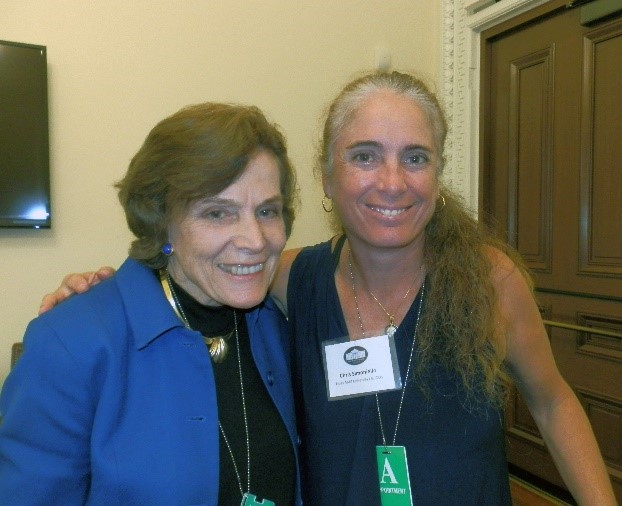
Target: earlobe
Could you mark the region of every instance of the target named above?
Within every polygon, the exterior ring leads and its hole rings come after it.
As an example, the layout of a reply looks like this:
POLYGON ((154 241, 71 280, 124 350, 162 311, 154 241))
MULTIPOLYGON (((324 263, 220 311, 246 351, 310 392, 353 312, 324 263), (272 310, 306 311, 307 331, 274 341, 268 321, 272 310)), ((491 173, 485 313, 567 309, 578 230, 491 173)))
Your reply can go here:
POLYGON ((327 213, 331 213, 333 209, 332 194, 331 196, 330 186, 327 179, 326 175, 322 175, 322 184, 324 192, 324 195, 321 202, 323 210, 327 213))
POLYGON ((329 181, 326 175, 324 173, 322 176, 322 185, 324 193, 325 198, 330 199, 332 199, 332 194, 329 181))

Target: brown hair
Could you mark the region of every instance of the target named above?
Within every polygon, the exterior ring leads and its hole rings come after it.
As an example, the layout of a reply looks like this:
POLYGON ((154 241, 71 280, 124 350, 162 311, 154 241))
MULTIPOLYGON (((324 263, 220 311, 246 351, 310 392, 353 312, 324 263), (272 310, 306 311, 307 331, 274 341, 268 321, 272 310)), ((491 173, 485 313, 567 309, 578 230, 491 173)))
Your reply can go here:
POLYGON ((504 325, 499 319, 498 295, 494 285, 490 249, 494 248, 506 254, 521 272, 531 288, 533 283, 519 254, 482 223, 474 219, 462 199, 446 188, 440 189, 445 203, 440 203, 425 230, 425 253, 424 262, 428 272, 426 291, 425 309, 422 313, 418 336, 420 357, 417 373, 424 381, 432 363, 439 363, 455 373, 463 385, 467 394, 466 403, 475 408, 484 400, 500 406, 505 399, 511 381, 504 366, 505 346, 498 336, 504 325))
POLYGON ((190 204, 198 199, 218 194, 237 180, 254 154, 259 150, 266 150, 276 157, 280 171, 280 183, 283 200, 283 215, 287 238, 291 233, 297 201, 295 174, 287 154, 285 138, 276 126, 268 121, 258 107, 218 103, 205 103, 186 107, 161 121, 151 130, 140 149, 132 159, 125 177, 116 184, 129 227, 136 237, 129 250, 129 255, 153 268, 163 268, 168 258, 160 251, 167 238, 167 226, 172 215, 185 212, 190 204))

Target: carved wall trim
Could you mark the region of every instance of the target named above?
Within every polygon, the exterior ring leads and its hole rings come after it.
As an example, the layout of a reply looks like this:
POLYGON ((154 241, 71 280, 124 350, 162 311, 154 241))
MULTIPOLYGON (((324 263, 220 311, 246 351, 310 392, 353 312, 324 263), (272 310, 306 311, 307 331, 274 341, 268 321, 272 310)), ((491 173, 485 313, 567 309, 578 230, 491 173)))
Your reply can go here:
POLYGON ((480 34, 484 30, 510 19, 544 3, 548 0, 506 0, 489 6, 473 14, 466 10, 474 4, 473 0, 442 0, 443 21, 442 26, 442 54, 441 59, 442 71, 441 100, 445 108, 449 124, 449 132, 445 152, 447 161, 444 176, 445 183, 462 195, 474 211, 478 209, 479 145, 480 34))

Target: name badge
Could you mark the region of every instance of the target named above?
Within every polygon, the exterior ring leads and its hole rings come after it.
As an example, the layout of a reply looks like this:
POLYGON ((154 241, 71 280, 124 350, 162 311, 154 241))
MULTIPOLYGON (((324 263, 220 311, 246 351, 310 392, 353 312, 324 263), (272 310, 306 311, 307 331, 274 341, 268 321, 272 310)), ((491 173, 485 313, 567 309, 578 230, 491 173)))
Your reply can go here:
POLYGON ((351 341, 346 337, 340 339, 323 342, 323 354, 328 400, 334 400, 400 389, 402 385, 393 336, 383 335, 351 341))

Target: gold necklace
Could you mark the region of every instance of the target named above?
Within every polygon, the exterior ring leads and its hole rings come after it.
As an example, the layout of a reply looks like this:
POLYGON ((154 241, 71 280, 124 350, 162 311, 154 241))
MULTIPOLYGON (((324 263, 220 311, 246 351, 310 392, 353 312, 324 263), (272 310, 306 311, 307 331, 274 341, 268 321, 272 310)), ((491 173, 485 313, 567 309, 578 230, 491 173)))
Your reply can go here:
MULTIPOLYGON (((395 315, 390 313, 376 297, 371 290, 367 289, 368 292, 383 310, 389 319, 389 323, 385 328, 385 332, 389 337, 393 337, 399 327, 395 323, 395 315)), ((361 324, 361 329, 363 337, 365 337, 365 333, 363 329, 360 313, 358 306, 358 302, 355 288, 355 284, 352 264, 351 249, 348 247, 348 258, 349 270, 352 286, 353 295, 354 295, 358 318, 361 324)), ((413 282, 402 298, 398 306, 397 310, 399 310, 407 296, 408 296, 414 286, 418 276, 413 281, 413 282)), ((421 272, 422 265, 420 269, 421 272)))
MULTIPOLYGON (((422 308, 424 302, 425 290, 425 280, 421 287, 421 296, 417 310, 417 316, 409 358, 400 397, 400 402, 398 408, 392 442, 393 447, 395 445, 397 433, 403 405, 408 378, 411 370, 415 346, 422 308)), ((355 302, 355 307, 363 338, 365 337, 365 332, 363 322, 360 311, 357 297, 351 261, 351 257, 349 254, 349 262, 350 274, 352 282, 352 290, 355 302)), ((381 435, 384 447, 388 447, 382 419, 378 392, 375 397, 381 435)), ((394 334, 397 329, 394 325, 394 334)))
MULTIPOLYGON (((170 279, 170 275, 166 269, 160 269, 159 272, 160 281, 165 295, 169 303, 177 315, 187 328, 192 330, 190 325, 171 283, 170 279)), ((219 336, 211 337, 203 336, 204 341, 208 347, 210 356, 215 363, 220 363, 224 361, 228 353, 228 345, 227 340, 232 336, 236 329, 223 336, 219 336)), ((237 320, 234 310, 234 322, 237 326, 237 320)))

